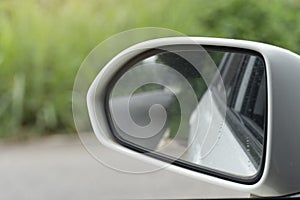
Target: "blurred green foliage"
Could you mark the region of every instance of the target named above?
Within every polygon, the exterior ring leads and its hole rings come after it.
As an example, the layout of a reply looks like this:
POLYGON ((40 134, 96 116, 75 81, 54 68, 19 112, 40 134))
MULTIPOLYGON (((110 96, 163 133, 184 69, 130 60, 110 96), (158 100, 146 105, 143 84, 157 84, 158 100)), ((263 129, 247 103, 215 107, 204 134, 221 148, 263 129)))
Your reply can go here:
POLYGON ((73 122, 71 106, 71 96, 74 78, 82 61, 95 46, 106 38, 116 33, 133 28, 151 26, 170 28, 192 36, 204 36, 233 38, 260 41, 280 46, 291 50, 300 53, 300 0, 263 0, 259 1, 227 0, 204 1, 200 0, 117 0, 103 1, 89 0, 85 1, 71 0, 1 0, 0 6, 0 137, 18 136, 30 132, 41 134, 47 134, 55 132, 67 133, 75 131, 73 122))

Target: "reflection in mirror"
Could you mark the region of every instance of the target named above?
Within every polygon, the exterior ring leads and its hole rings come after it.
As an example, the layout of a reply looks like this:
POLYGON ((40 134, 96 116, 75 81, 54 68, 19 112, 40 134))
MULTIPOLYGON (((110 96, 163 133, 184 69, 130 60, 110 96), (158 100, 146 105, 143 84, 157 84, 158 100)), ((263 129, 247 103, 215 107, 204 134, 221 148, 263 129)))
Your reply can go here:
POLYGON ((197 166, 215 172, 243 179, 251 179, 257 175, 262 164, 266 118, 266 79, 264 62, 261 56, 256 52, 226 48, 207 47, 203 50, 189 47, 175 46, 170 50, 156 50, 150 51, 141 57, 128 63, 125 72, 119 75, 112 85, 112 88, 108 97, 109 115, 111 126, 114 134, 119 141, 149 152, 155 152, 163 156, 191 166, 197 166))

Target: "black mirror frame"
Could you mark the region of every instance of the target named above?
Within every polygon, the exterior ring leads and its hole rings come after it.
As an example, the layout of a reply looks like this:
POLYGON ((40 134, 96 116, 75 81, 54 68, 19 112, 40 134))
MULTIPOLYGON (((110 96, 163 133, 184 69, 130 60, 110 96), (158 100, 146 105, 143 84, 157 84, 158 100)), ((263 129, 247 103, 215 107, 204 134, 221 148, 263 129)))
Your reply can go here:
MULTIPOLYGON (((264 165, 265 163, 267 139, 267 134, 268 105, 266 105, 265 123, 265 129, 263 145, 263 152, 262 157, 261 164, 257 173, 252 177, 243 178, 243 177, 232 176, 231 174, 215 170, 205 167, 201 166, 182 160, 175 160, 171 157, 167 155, 155 152, 123 139, 118 133, 113 124, 109 109, 109 97, 114 86, 121 76, 129 69, 137 63, 142 60, 158 53, 164 52, 166 51, 162 49, 169 49, 181 47, 190 48, 196 45, 171 45, 167 46, 164 46, 160 49, 156 48, 147 50, 131 59, 119 70, 115 73, 112 80, 110 80, 105 93, 105 111, 109 127, 114 138, 119 144, 132 150, 141 153, 143 153, 151 157, 180 167, 212 176, 226 180, 249 185, 257 183, 260 179, 263 173, 264 165)), ((214 51, 227 51, 239 53, 245 53, 257 56, 261 58, 264 63, 264 67, 266 67, 265 61, 262 55, 256 51, 245 49, 233 47, 212 46, 208 45, 202 45, 203 49, 214 51)), ((266 104, 268 103, 268 96, 266 94, 266 104)), ((268 86, 266 87, 266 93, 268 94, 268 86)), ((266 79, 267 83, 267 77, 265 73, 266 79)))

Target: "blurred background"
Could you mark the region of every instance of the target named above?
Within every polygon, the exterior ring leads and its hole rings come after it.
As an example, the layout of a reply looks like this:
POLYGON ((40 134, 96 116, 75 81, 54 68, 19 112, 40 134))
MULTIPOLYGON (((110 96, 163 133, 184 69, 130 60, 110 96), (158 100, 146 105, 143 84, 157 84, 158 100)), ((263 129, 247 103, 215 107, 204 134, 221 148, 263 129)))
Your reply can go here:
POLYGON ((71 96, 73 84, 76 73, 87 54, 99 43, 114 34, 133 28, 151 26, 169 28, 193 36, 202 36, 231 38, 251 40, 269 43, 300 53, 300 0, 249 1, 231 0, 226 1, 178 0, 155 0, 150 2, 141 0, 119 0, 101 1, 91 0, 85 1, 71 0, 1 0, 0 6, 0 138, 25 138, 29 135, 43 135, 61 133, 75 133, 71 107, 71 96))
MULTIPOLYGON (((300 54, 300 0, 251 0, 247 1, 239 0, 217 0, 213 1, 205 0, 111 0, 107 1, 89 0, 0 0, 0 7, 0 153, 0 173, 2 181, 0 185, 0 196, 6 194, 8 199, 13 199, 18 194, 29 197, 36 197, 39 193, 28 193, 30 186, 40 185, 45 179, 34 179, 29 181, 30 177, 45 174, 45 171, 35 171, 35 167, 38 169, 57 166, 67 160, 62 157, 57 161, 56 154, 65 155, 69 158, 73 156, 89 157, 81 147, 80 153, 75 153, 81 145, 77 138, 72 113, 72 90, 76 73, 84 59, 95 46, 112 35, 129 29, 148 26, 169 28, 191 36, 205 36, 251 40, 273 44, 290 50, 300 54), (40 166, 43 160, 39 158, 49 155, 53 162, 40 166), (20 168, 31 170, 31 174, 26 177, 21 176, 27 173, 20 168), (59 147, 61 151, 51 152, 53 148, 59 147), (17 181, 21 190, 15 191, 17 181)), ((69 197, 63 191, 75 192, 75 190, 62 190, 57 193, 51 190, 40 188, 40 195, 44 195, 47 190, 55 198, 69 197)), ((191 194, 193 198, 200 194, 191 189, 179 194, 169 191, 174 196, 191 194)), ((107 190, 101 191, 110 197, 110 190, 116 183, 101 186, 107 190)), ((134 190, 124 191, 130 199, 135 195, 134 190)), ((220 190, 206 190, 206 194, 213 196, 220 190)), ((55 181, 50 178, 47 183, 52 189, 55 181)), ((66 183, 59 186, 69 188, 73 188, 66 183)), ((87 190, 96 195, 98 190, 87 190)), ((148 190, 148 197, 153 197, 152 192, 148 190)), ((94 162, 91 157, 83 159, 90 159, 87 163, 94 162)), ((168 194, 165 188, 162 198, 168 194)), ((197 183, 193 182, 193 187, 198 188, 197 183)), ((74 159, 79 165, 80 159, 74 159)), ((95 183, 102 184, 95 178, 95 183)), ((83 186, 89 183, 82 181, 83 186)), ((59 173, 65 174, 58 168, 59 173)), ((58 177, 57 172, 52 175, 58 177)), ((148 180, 145 176, 142 181, 148 180)), ((95 164, 94 171, 98 169, 95 164)), ((182 184, 188 183, 182 180, 182 184)), ((158 188, 152 187, 153 191, 158 188)), ((230 196, 231 193, 224 193, 230 196)))

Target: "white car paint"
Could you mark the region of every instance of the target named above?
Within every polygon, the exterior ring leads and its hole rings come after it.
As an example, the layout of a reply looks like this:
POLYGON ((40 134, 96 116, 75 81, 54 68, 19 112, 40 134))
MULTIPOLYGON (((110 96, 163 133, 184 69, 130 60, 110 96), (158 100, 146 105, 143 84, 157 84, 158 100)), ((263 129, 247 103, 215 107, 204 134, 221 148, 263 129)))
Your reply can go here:
POLYGON ((188 160, 201 166, 207 167, 213 170, 218 170, 221 172, 226 172, 231 174, 234 176, 241 176, 250 177, 256 174, 257 170, 252 163, 236 139, 226 123, 216 104, 210 95, 208 90, 203 96, 197 107, 190 118, 190 141, 188 152, 189 158, 188 160), (208 107, 212 107, 209 110, 208 107))

